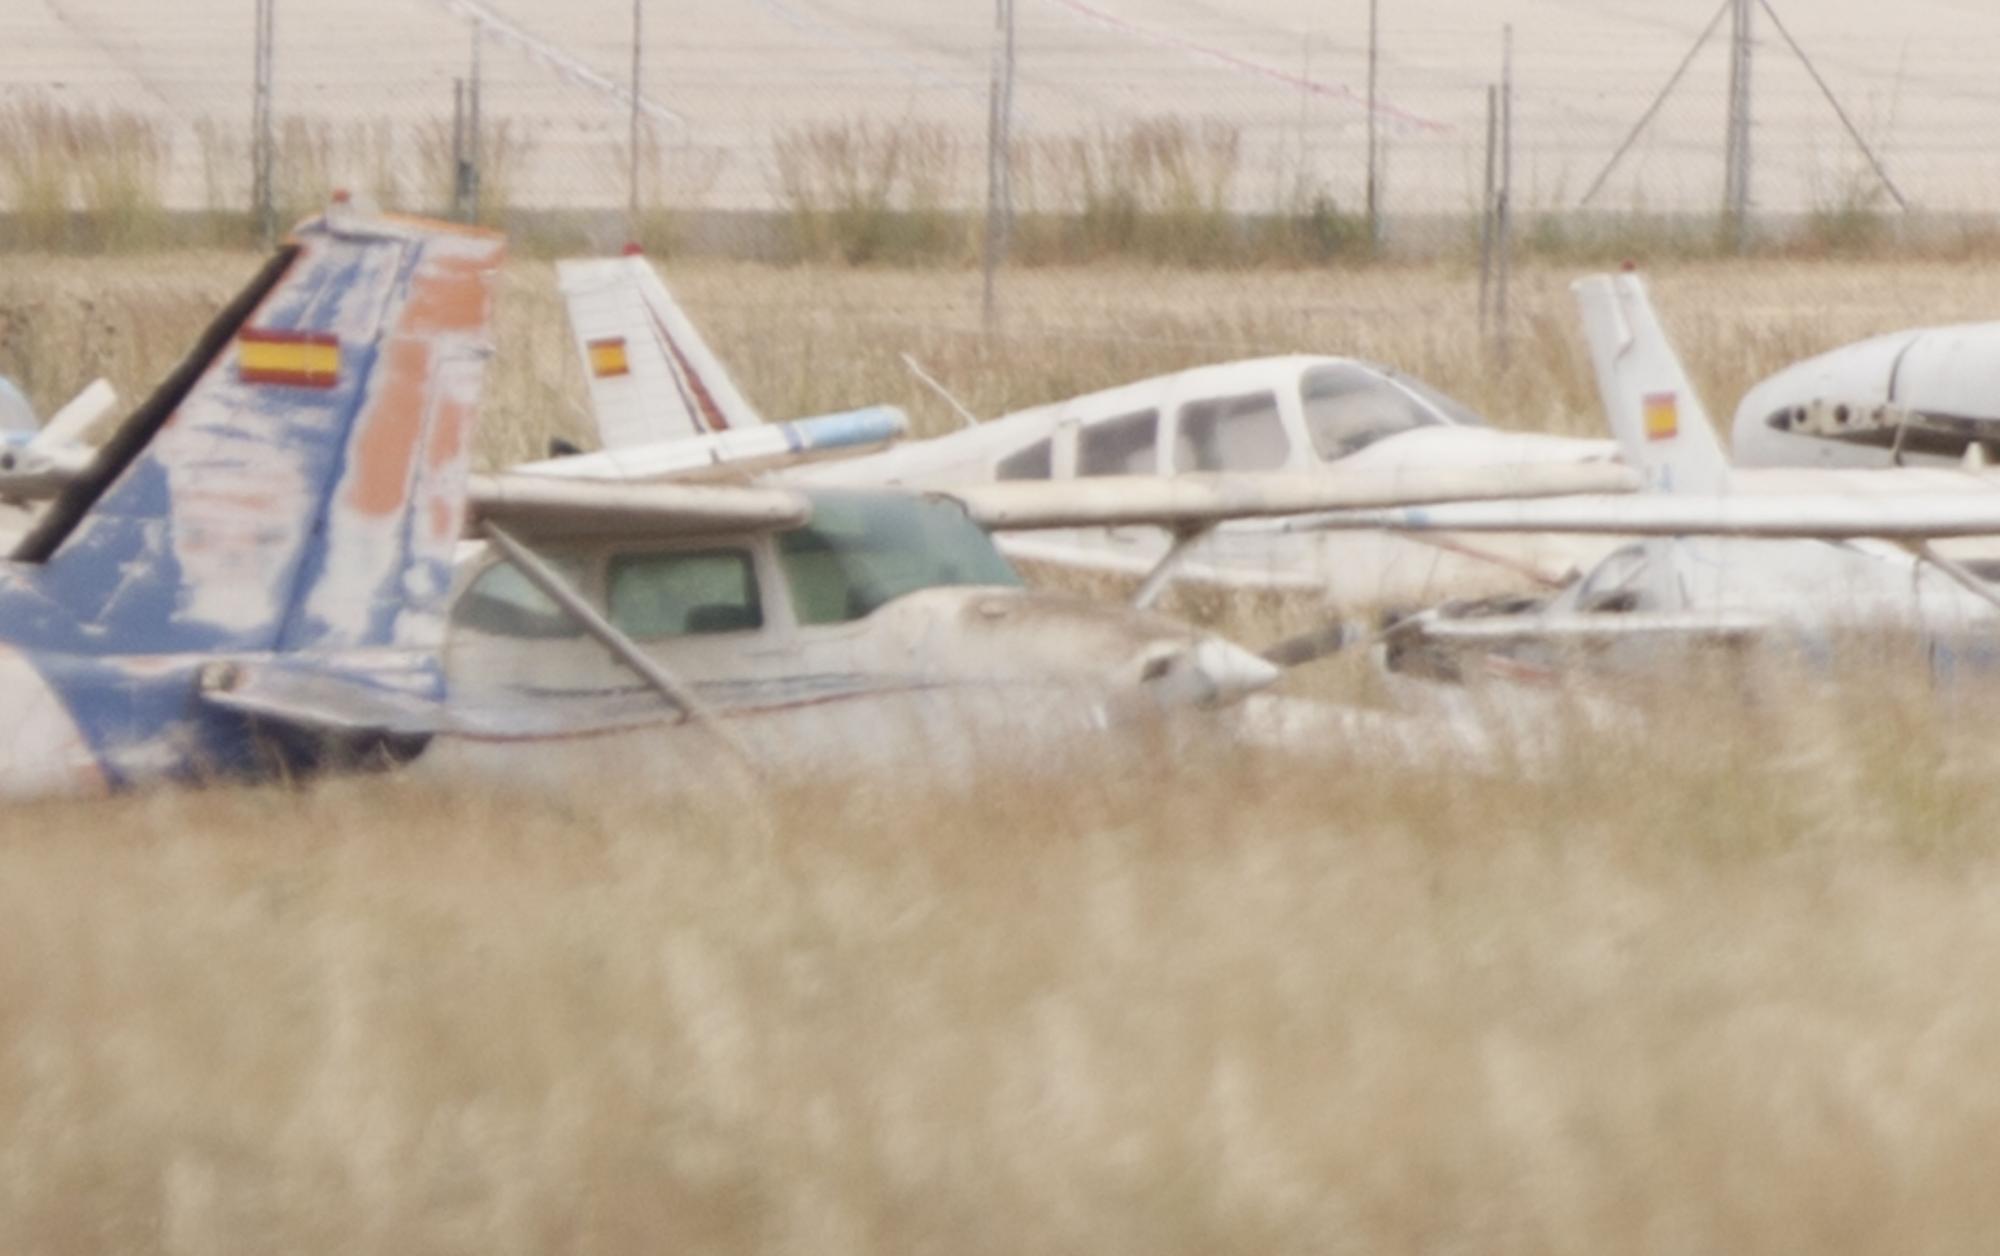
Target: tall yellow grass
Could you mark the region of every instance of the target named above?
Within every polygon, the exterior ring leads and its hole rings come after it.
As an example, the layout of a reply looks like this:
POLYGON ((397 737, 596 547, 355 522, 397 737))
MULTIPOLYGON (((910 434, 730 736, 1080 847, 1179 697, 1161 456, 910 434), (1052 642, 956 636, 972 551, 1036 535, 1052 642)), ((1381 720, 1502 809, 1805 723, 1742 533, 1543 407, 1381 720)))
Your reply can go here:
POLYGON ((1257 755, 1192 735, 1069 756, 1063 769, 942 787, 902 778, 794 782, 754 796, 725 780, 694 793, 594 780, 557 794, 390 779, 11 810, 0 848, 0 1246, 10 1251, 785 1252, 1586 1252, 1983 1250, 2000 1219, 1996 1166, 2000 830, 1992 718, 1858 689, 1745 718, 1710 691, 1638 735, 1549 726, 1563 774, 1473 776, 1454 763, 1392 767, 1337 739, 1301 757, 1257 755))

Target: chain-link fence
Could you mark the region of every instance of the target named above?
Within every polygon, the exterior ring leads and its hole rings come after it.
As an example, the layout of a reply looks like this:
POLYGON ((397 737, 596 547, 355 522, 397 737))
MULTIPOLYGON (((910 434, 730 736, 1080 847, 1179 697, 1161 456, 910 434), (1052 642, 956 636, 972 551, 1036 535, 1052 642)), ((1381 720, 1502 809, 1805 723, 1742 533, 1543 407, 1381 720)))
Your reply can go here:
MULTIPOLYGON (((281 218, 342 185, 389 205, 445 211, 462 199, 463 160, 475 157, 480 214, 617 226, 634 201, 642 214, 762 225, 741 239, 858 254, 960 246, 986 195, 998 24, 988 0, 640 0, 447 0, 275 1, 272 44, 273 192, 281 218), (633 71, 638 71, 640 159, 631 160, 633 71), (871 241, 885 214, 902 225, 871 241)), ((1527 231, 1555 231, 1584 214, 1702 219, 1723 209, 1733 80, 1732 25, 1712 4, 1605 0, 1591 5, 1467 0, 1376 0, 1378 71, 1370 97, 1370 0, 1265 0, 1228 6, 1187 0, 1013 0, 1013 206, 1026 221, 1089 220, 1056 242, 1026 229, 1019 254, 1116 246, 1135 221, 1174 220, 1197 248, 1223 216, 1291 220, 1321 252, 1351 245, 1366 204, 1372 129, 1383 237, 1421 243, 1424 223, 1471 220, 1483 204, 1489 87, 1502 78, 1503 28, 1513 28, 1513 204, 1527 231)), ((251 208, 257 0, 143 4, 130 0, 68 0, 0 14, 0 197, 16 225, 75 214, 241 215, 251 208)), ((1921 0, 1887 8, 1854 0, 1758 0, 1751 8, 1747 204, 1764 221, 1900 214, 1893 187, 1918 211, 1980 213, 2000 191, 2000 158, 1986 142, 2000 124, 1984 50, 2000 45, 2000 8, 1921 0)))

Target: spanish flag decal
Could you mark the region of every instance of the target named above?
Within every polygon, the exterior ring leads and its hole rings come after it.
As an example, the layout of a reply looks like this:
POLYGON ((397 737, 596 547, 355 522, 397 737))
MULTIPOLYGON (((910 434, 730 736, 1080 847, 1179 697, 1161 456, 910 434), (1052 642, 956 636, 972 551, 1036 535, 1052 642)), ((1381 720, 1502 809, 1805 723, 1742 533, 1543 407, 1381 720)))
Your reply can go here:
POLYGON ((593 376, 599 379, 628 375, 630 368, 625 339, 620 336, 589 341, 587 347, 590 368, 593 376))
POLYGON ((1648 441, 1670 440, 1678 436, 1678 399, 1675 393, 1653 393, 1645 396, 1643 400, 1644 431, 1648 441))
POLYGON ((340 377, 340 343, 338 337, 330 334, 279 332, 248 329, 238 336, 238 369, 241 380, 247 383, 325 389, 336 388, 340 377))

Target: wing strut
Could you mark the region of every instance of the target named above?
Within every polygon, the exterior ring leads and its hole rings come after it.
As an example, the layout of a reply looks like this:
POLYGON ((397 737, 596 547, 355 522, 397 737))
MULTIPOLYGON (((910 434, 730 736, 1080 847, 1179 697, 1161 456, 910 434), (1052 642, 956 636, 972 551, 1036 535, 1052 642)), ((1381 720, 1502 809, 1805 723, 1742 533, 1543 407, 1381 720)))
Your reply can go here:
POLYGON ((689 688, 641 650, 638 645, 585 601, 558 573, 501 526, 488 520, 483 526, 483 533, 532 585, 555 602, 576 623, 653 688, 688 720, 698 724, 755 773, 760 765, 754 754, 689 688))
POLYGON ((1962 564, 1938 551, 1933 542, 1923 541, 1909 547, 1919 559, 1929 563, 1969 592, 1996 608, 2000 608, 2000 595, 1990 583, 1962 564))
POLYGON ((1172 545, 1147 575, 1133 597, 1131 604, 1135 610, 1149 610, 1162 594, 1170 587, 1181 560, 1190 549, 1213 529, 1213 524, 1174 529, 1172 545))

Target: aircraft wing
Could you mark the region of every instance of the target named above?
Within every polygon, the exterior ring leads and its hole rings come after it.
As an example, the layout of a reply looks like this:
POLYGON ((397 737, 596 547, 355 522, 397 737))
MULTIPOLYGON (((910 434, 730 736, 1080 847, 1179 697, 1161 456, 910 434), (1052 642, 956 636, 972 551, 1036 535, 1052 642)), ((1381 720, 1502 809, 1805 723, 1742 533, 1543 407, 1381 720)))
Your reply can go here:
POLYGON ((203 675, 201 697, 211 705, 325 736, 381 735, 426 736, 450 730, 449 708, 433 695, 438 686, 434 661, 422 655, 384 655, 375 660, 323 659, 292 655, 212 665, 203 675))
POLYGON ((1875 495, 1827 494, 1683 496, 1582 496, 1540 501, 1451 503, 1380 510, 1337 511, 1286 522, 1286 531, 1355 530, 1564 533, 1639 536, 1713 536, 1770 539, 1856 539, 1921 540, 2000 535, 2000 491, 1941 495, 1875 495))
POLYGON ((900 409, 885 406, 776 424, 767 424, 616 447, 519 465, 510 469, 516 474, 574 479, 637 482, 722 476, 737 477, 834 457, 850 457, 891 445, 908 433, 908 418, 900 409))
POLYGON ((468 491, 473 522, 491 522, 518 530, 528 539, 616 535, 700 534, 708 532, 775 529, 796 526, 811 516, 810 502, 802 493, 780 488, 681 483, 623 484, 516 474, 473 476, 468 491))
POLYGON ((1315 475, 1233 473, 1079 478, 1061 481, 1012 481, 933 490, 962 503, 976 523, 994 531, 1026 531, 1086 527, 1152 525, 1175 529, 1198 529, 1234 519, 1261 518, 1370 507, 1411 506, 1426 503, 1630 492, 1638 487, 1638 477, 1626 467, 1608 463, 1557 463, 1478 468, 1404 468, 1393 471, 1331 470, 1315 475))

